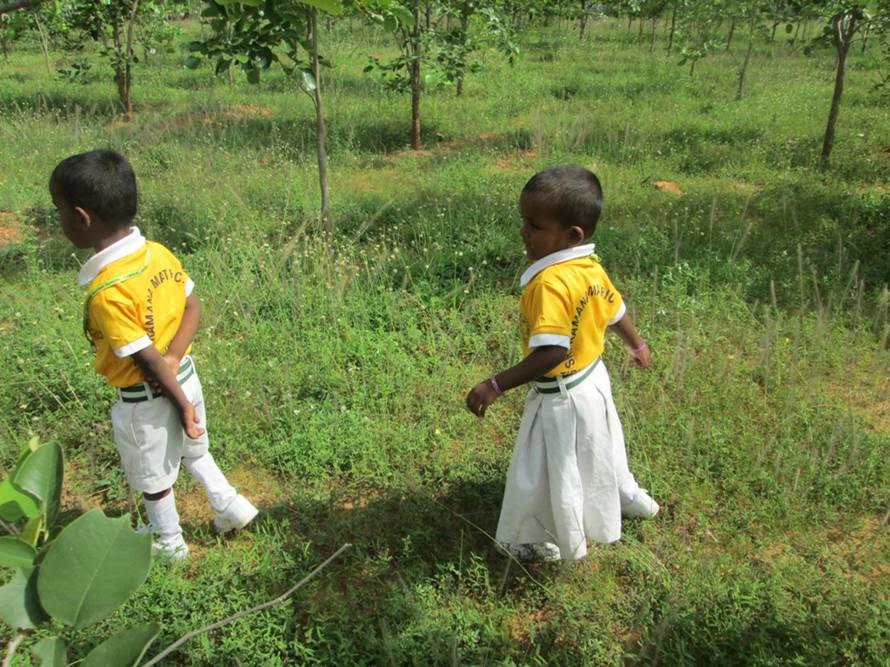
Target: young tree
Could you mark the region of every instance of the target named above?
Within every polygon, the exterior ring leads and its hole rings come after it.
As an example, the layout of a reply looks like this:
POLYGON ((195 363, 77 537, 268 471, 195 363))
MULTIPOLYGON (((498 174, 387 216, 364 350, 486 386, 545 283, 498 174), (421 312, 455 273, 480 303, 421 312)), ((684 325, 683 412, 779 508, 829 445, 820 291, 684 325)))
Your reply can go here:
POLYGON ((834 46, 836 54, 836 67, 834 89, 820 157, 820 166, 824 169, 828 166, 835 139, 835 133, 845 81, 847 57, 855 37, 871 24, 881 20, 882 8, 877 2, 868 2, 864 0, 834 0, 825 4, 826 15, 830 17, 823 33, 819 40, 828 41, 834 46))

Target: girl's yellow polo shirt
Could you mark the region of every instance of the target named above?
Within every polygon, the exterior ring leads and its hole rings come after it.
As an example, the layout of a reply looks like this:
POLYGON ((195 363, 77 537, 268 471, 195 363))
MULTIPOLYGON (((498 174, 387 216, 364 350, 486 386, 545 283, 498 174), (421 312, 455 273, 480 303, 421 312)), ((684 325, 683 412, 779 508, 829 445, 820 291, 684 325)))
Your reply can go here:
POLYGON ((522 276, 521 283, 523 289, 520 305, 523 316, 523 342, 529 355, 534 348, 549 345, 558 345, 568 349, 566 360, 545 375, 549 377, 576 372, 595 361, 603 352, 606 328, 622 319, 626 310, 621 295, 615 288, 594 254, 594 244, 586 244, 554 253, 535 262, 522 276))
POLYGON ((85 327, 95 346, 95 368, 114 387, 125 387, 144 381, 143 375, 130 356, 152 344, 162 353, 166 350, 179 328, 185 308, 186 299, 194 285, 174 255, 163 245, 145 240, 136 228, 132 228, 129 236, 93 256, 82 268, 79 283, 88 286, 88 302, 85 314, 85 327))

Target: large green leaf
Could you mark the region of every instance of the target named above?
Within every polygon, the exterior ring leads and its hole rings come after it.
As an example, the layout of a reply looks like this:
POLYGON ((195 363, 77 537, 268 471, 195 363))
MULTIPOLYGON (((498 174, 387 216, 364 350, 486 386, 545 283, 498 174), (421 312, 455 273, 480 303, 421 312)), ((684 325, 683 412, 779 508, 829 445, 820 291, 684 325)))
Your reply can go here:
POLYGON ((12 480, 8 478, 0 482, 0 518, 7 522, 14 522, 24 517, 32 518, 40 515, 40 510, 37 503, 34 498, 18 489, 13 485, 12 480))
POLYGON ((341 0, 302 0, 302 4, 313 6, 335 16, 339 16, 343 11, 343 4, 341 0))
POLYGON ((0 588, 0 619, 9 625, 16 628, 32 629, 48 619, 39 602, 37 592, 37 573, 33 570, 17 570, 10 582, 0 588))
POLYGON ((34 656, 40 660, 41 667, 66 667, 67 663, 67 654, 65 642, 61 638, 53 636, 42 639, 31 650, 34 656))
POLYGON ((13 481, 15 486, 32 495, 42 502, 47 516, 47 525, 51 522, 58 510, 63 478, 63 456, 61 448, 56 443, 48 443, 41 446, 30 454, 16 471, 13 481))
POLYGON ((147 534, 138 534, 129 526, 128 517, 109 518, 100 510, 94 509, 80 517, 66 527, 49 547, 39 570, 38 589, 42 605, 55 619, 79 629, 107 616, 128 598, 144 581, 149 570, 151 537, 147 534))
POLYGON ((130 667, 140 661, 148 647, 160 633, 160 625, 153 623, 127 629, 113 636, 97 646, 85 657, 81 667, 130 667))
POLYGON ((31 568, 33 565, 33 561, 36 556, 36 551, 32 546, 13 536, 0 537, 0 565, 15 568, 31 568))

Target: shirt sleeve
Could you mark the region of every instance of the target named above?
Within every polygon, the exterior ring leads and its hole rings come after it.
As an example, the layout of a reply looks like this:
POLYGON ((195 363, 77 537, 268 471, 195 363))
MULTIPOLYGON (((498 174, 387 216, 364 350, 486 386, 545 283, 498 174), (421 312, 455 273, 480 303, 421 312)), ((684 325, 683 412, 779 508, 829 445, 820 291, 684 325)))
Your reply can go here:
POLYGON ((529 337, 528 346, 532 348, 553 345, 570 348, 571 322, 571 309, 566 290, 561 288, 559 284, 542 280, 532 284, 527 295, 525 313, 529 328, 529 337))
POLYGON ((612 283, 607 274, 603 271, 602 275, 603 281, 604 307, 604 315, 608 326, 614 325, 623 318, 626 312, 626 307, 621 295, 612 283))
POLYGON ((118 358, 125 358, 153 344, 139 319, 138 314, 132 302, 115 298, 110 290, 96 296, 90 306, 90 315, 100 333, 108 342, 111 349, 118 358))

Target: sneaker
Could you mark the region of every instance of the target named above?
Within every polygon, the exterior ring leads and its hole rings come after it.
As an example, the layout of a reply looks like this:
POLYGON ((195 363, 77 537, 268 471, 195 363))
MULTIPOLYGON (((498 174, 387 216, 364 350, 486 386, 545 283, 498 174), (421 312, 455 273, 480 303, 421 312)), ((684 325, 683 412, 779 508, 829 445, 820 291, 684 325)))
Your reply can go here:
POLYGON ((135 529, 137 533, 143 534, 147 533, 152 535, 152 541, 151 552, 153 558, 157 558, 174 561, 181 561, 187 559, 189 555, 189 548, 181 533, 178 534, 174 537, 162 540, 157 537, 153 527, 149 524, 141 524, 135 529))
POLYGON ((647 519, 655 517, 661 507, 649 496, 647 490, 640 488, 631 502, 622 504, 621 511, 622 516, 628 518, 643 518, 647 519))
POLYGON ((258 514, 258 509, 249 502, 245 497, 239 494, 233 499, 225 510, 216 514, 214 521, 215 530, 220 533, 225 533, 247 526, 258 514))
POLYGON ((555 562, 561 559, 559 548, 555 544, 549 543, 524 543, 520 544, 510 543, 496 543, 496 551, 503 556, 511 557, 523 562, 555 562))

